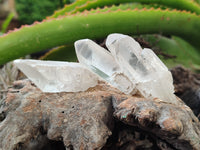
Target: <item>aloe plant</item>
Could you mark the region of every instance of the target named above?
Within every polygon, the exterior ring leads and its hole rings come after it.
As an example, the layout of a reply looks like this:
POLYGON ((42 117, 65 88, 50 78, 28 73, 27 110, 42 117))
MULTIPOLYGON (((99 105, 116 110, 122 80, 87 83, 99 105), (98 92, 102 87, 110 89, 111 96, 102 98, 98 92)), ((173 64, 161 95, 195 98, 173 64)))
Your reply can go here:
MULTIPOLYGON (((189 45, 190 45, 197 56, 199 55, 200 43, 198 40, 200 39, 200 6, 197 1, 187 0, 145 0, 76 0, 74 3, 67 5, 62 9, 57 11, 51 16, 41 22, 37 22, 32 25, 26 25, 0 37, 0 64, 3 64, 9 61, 32 53, 62 45, 72 45, 74 41, 84 38, 99 39, 105 38, 109 33, 118 32, 131 35, 154 34, 158 34, 176 36, 180 38, 189 45)), ((191 62, 196 65, 200 65, 200 61, 196 60, 191 62)))

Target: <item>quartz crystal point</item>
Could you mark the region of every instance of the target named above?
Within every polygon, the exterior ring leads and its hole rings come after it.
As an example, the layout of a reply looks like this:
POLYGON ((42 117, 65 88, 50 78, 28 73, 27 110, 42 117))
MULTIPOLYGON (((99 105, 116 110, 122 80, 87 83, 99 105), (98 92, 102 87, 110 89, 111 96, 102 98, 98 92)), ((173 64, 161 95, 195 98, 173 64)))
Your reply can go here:
POLYGON ((106 81, 123 92, 127 94, 133 93, 135 90, 135 85, 131 82, 127 76, 123 74, 121 69, 117 63, 116 62, 114 58, 109 51, 108 51, 94 42, 88 39, 82 39, 84 40, 79 40, 75 42, 75 46, 76 52, 79 62, 83 64, 89 68, 89 69, 97 74, 106 81))
POLYGON ((84 91, 91 87, 93 87, 98 84, 98 80, 99 80, 98 76, 93 73, 87 69, 87 68, 82 65, 78 63, 61 62, 57 61, 51 61, 29 60, 23 60, 19 59, 14 61, 14 64, 31 80, 35 83, 37 87, 41 89, 44 92, 75 92, 84 91))
POLYGON ((154 53, 152 50, 146 48, 142 49, 138 42, 136 42, 133 38, 126 35, 120 34, 112 34, 107 37, 106 45, 111 52, 115 59, 121 68, 126 76, 128 76, 131 81, 136 84, 136 87, 143 96, 147 98, 158 98, 164 101, 170 102, 173 103, 175 98, 174 91, 173 81, 172 76, 168 69, 162 62, 154 53))

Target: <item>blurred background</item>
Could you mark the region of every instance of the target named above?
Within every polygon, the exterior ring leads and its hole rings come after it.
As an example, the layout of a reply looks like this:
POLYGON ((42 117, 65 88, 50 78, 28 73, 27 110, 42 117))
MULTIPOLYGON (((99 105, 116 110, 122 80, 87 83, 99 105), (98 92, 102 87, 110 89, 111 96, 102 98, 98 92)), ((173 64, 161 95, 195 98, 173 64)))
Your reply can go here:
POLYGON ((74 2, 76 0, 0 0, 0 30, 1 32, 5 32, 9 30, 13 29, 16 27, 18 27, 23 24, 31 24, 35 21, 40 21, 48 16, 50 16, 56 10, 63 7, 66 3, 67 4, 74 2), (7 18, 7 22, 6 20, 7 18))

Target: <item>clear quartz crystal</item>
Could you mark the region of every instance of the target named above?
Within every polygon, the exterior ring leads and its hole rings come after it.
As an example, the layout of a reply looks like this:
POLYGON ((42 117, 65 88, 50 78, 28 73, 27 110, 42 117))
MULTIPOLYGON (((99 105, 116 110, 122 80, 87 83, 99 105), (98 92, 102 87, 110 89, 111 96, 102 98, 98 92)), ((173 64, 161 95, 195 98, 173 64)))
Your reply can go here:
POLYGON ((124 74, 128 76, 131 81, 136 84, 136 87, 144 97, 149 98, 158 98, 164 101, 171 102, 173 103, 175 98, 174 91, 173 81, 172 76, 168 69, 162 62, 154 53, 152 50, 146 48, 144 49, 141 48, 138 42, 136 42, 133 38, 126 35, 120 34, 112 34, 107 37, 106 45, 111 52, 114 57, 116 61, 123 70, 124 74))
POLYGON ((117 63, 116 63, 114 58, 111 54, 110 52, 109 52, 105 49, 94 42, 88 39, 83 39, 85 40, 79 40, 75 42, 75 46, 76 52, 79 62, 83 64, 89 68, 94 72, 97 74, 106 81, 126 94, 133 93, 135 89, 135 85, 131 82, 127 76, 122 73, 121 69, 117 63))
POLYGON ((93 73, 90 71, 84 66, 78 63, 61 62, 57 61, 51 61, 29 60, 23 60, 19 59, 14 61, 14 64, 31 80, 35 83, 37 87, 41 89, 44 92, 75 92, 84 91, 91 87, 93 87, 98 84, 98 80, 99 80, 98 76, 93 73))
POLYGON ((77 56, 80 63, 74 63, 54 61, 26 60, 15 60, 14 64, 31 80, 44 92, 75 92, 84 91, 91 87, 93 87, 98 84, 99 76, 109 83, 123 92, 127 94, 134 94, 138 90, 145 98, 158 98, 167 102, 175 103, 174 99, 175 99, 172 75, 168 70, 168 69, 154 53, 151 49, 146 48, 142 49, 138 42, 136 42, 133 38, 126 35, 114 33, 108 36, 106 44, 110 52, 88 39, 80 40, 75 42, 75 47, 77 56))

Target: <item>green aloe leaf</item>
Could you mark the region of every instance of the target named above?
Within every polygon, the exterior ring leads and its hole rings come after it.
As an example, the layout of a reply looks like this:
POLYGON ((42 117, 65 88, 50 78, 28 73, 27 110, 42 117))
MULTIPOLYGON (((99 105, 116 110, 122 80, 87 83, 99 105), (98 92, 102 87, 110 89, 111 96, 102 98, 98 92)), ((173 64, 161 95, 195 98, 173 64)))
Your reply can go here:
POLYGON ((171 68, 178 65, 182 65, 188 68, 190 68, 197 71, 198 70, 200 70, 200 54, 197 49, 187 42, 181 38, 176 36, 171 36, 173 37, 169 38, 159 35, 142 35, 144 36, 140 36, 146 40, 144 41, 148 41, 152 48, 159 56, 168 67, 171 68))

